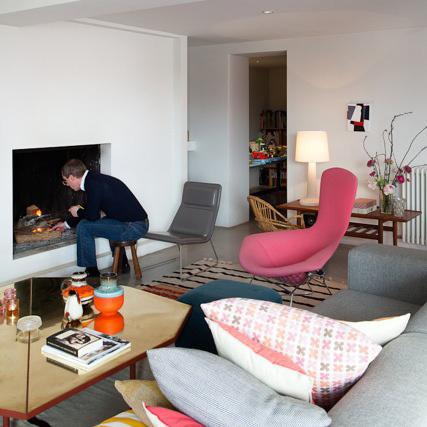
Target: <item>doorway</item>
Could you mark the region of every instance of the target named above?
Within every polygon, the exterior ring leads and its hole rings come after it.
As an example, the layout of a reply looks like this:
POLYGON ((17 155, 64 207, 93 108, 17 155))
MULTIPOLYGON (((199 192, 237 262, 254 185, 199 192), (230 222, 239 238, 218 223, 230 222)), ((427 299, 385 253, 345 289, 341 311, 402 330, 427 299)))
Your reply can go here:
POLYGON ((261 198, 274 206, 287 202, 287 66, 286 53, 277 53, 271 54, 266 53, 249 57, 249 186, 248 193, 261 198))

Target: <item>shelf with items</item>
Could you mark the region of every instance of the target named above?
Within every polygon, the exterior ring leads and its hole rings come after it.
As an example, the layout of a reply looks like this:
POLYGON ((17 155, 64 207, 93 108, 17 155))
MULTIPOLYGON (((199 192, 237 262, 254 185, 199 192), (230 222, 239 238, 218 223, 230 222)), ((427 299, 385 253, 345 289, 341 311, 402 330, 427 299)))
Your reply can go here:
POLYGON ((258 179, 255 186, 254 184, 250 189, 250 194, 258 194, 264 192, 277 191, 282 190, 286 188, 286 158, 280 158, 273 161, 267 161, 271 159, 266 159, 267 163, 260 164, 256 165, 251 165, 250 168, 258 167, 258 179))

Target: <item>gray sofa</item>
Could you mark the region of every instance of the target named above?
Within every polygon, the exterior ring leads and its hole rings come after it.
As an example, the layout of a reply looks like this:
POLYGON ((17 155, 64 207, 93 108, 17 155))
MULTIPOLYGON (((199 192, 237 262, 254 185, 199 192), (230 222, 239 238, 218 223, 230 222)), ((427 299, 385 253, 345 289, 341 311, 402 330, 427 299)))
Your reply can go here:
POLYGON ((412 313, 410 321, 404 333, 386 345, 377 358, 373 361, 364 375, 358 382, 329 412, 334 427, 403 426, 427 426, 427 251, 368 244, 352 249, 349 255, 348 289, 340 292, 329 298, 314 308, 314 312, 337 319, 352 321, 370 320, 374 318, 412 313))

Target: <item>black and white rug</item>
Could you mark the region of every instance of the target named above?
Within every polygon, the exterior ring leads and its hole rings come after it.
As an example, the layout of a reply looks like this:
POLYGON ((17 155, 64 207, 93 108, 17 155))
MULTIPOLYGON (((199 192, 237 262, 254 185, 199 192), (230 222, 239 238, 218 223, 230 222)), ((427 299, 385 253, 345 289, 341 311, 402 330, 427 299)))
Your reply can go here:
MULTIPOLYGON (((142 290, 173 299, 177 298, 184 293, 199 286, 214 280, 232 280, 247 283, 249 285, 252 275, 244 270, 240 265, 227 261, 220 260, 217 264, 214 259, 202 259, 191 264, 183 269, 183 279, 181 283, 178 271, 163 276, 159 279, 155 280, 148 284, 141 285, 142 290)), ((308 294, 308 288, 304 287, 297 291, 294 297, 294 307, 306 308, 313 307, 331 295, 322 283, 316 283, 312 285, 313 292, 308 294)), ((285 289, 272 281, 265 278, 257 277, 251 283, 268 287, 277 291, 282 297, 284 303, 289 303, 289 296, 285 289)), ((327 278, 327 282, 330 290, 333 294, 345 288, 347 284, 327 278)))

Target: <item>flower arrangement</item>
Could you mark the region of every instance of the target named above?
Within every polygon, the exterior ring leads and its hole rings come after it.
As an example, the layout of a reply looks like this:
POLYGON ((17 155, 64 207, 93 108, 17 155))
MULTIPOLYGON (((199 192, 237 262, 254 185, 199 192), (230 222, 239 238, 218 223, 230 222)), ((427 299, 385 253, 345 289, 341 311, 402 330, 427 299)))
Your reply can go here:
POLYGON ((411 112, 405 112, 394 116, 391 121, 389 129, 385 129, 382 134, 384 151, 380 153, 371 154, 366 147, 367 136, 363 141, 363 148, 369 159, 366 166, 370 169, 368 181, 368 187, 374 190, 380 190, 380 203, 381 211, 387 213, 392 213, 391 210, 392 197, 398 186, 406 181, 410 181, 410 176, 413 167, 425 165, 412 165, 421 153, 427 150, 427 145, 425 145, 417 151, 411 155, 412 149, 416 140, 427 128, 427 126, 423 127, 412 139, 405 153, 399 162, 396 158, 394 147, 394 132, 396 120, 401 117, 413 113, 411 112))

